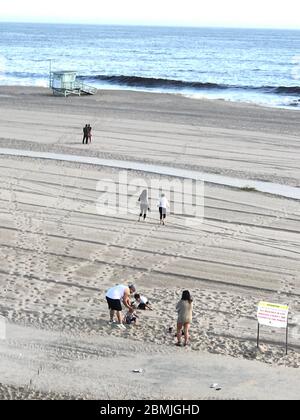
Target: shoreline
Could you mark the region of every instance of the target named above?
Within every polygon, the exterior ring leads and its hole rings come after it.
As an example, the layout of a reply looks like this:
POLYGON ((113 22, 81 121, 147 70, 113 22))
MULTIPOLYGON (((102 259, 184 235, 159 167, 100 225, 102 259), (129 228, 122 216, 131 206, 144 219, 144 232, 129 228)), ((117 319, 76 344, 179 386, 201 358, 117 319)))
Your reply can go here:
MULTIPOLYGON (((122 85, 113 87, 107 86, 99 87, 92 85, 90 85, 96 88, 98 94, 105 91, 111 93, 115 92, 126 93, 126 92, 131 93, 157 95, 169 95, 177 97, 181 97, 192 100, 197 101, 204 101, 220 103, 226 103, 238 105, 245 106, 267 109, 282 110, 294 112, 300 112, 300 105, 280 105, 273 105, 265 103, 261 103, 253 101, 249 101, 229 99, 223 98, 211 98, 207 96, 201 96, 201 93, 193 93, 165 91, 154 90, 138 88, 136 89, 129 87, 125 89, 122 85)), ((52 90, 49 86, 41 85, 25 85, 19 84, 15 85, 11 84, 0 84, 0 91, 7 88, 20 89, 38 89, 52 91, 52 90)), ((300 99, 296 97, 294 99, 300 101, 300 99)), ((0 97, 3 96, 0 92, 0 97)))

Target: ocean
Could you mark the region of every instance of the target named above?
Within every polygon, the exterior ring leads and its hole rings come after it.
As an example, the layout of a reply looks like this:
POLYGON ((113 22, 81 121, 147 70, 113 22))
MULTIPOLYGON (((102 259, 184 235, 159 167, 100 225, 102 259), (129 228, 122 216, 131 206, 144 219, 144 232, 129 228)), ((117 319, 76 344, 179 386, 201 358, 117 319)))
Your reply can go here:
POLYGON ((84 82, 101 89, 125 89, 180 94, 197 98, 219 99, 260 104, 268 106, 300 109, 300 30, 282 30, 162 27, 44 24, 0 23, 0 85, 15 85, 48 86, 49 70, 74 70, 84 82))

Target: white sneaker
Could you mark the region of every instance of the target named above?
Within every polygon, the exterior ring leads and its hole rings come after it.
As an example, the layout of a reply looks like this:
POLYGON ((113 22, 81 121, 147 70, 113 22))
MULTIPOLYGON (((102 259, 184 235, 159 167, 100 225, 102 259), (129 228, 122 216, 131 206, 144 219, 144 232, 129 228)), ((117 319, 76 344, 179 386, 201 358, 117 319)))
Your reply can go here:
POLYGON ((117 322, 115 320, 111 320, 107 323, 111 324, 115 324, 117 322))
POLYGON ((122 329, 126 329, 126 326, 123 324, 118 324, 118 326, 117 324, 118 328, 122 329))

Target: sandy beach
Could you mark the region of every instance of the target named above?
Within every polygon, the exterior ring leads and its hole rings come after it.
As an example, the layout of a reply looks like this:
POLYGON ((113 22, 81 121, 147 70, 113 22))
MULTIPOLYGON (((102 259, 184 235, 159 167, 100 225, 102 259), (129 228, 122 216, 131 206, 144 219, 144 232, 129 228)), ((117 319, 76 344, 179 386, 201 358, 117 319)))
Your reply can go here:
MULTIPOLYGON (((4 155, 0 153, 0 245, 1 267, 0 314, 6 322, 6 337, 0 340, 0 398, 73 399, 79 398, 122 399, 299 399, 300 335, 300 206, 299 201, 246 188, 232 188, 205 182, 204 188, 204 218, 193 227, 182 214, 169 215, 167 226, 161 226, 155 206, 159 191, 152 190, 152 211, 145 223, 138 223, 137 191, 154 176, 142 171, 129 171, 127 175, 136 192, 132 192, 129 212, 125 214, 98 214, 99 180, 118 181, 121 169, 59 160, 4 155), (114 284, 132 282, 152 303, 154 311, 140 312, 139 324, 122 331, 110 325, 104 292, 114 284), (289 305, 289 352, 285 355, 285 330, 265 328, 261 332, 261 349, 256 348, 257 321, 255 308, 261 300, 289 305), (175 307, 183 289, 189 289, 194 299, 194 315, 191 330, 191 347, 176 349, 174 335, 168 332, 169 327, 177 328, 175 307), (209 387, 215 381, 223 386, 219 393, 209 387), (143 369, 141 374, 132 373, 137 368, 143 369)), ((0 87, 0 148, 109 159, 187 169, 245 180, 263 181, 300 188, 300 129, 299 112, 223 101, 197 100, 177 95, 119 91, 99 91, 95 96, 57 98, 46 88, 0 87), (93 128, 92 145, 82 145, 82 126, 89 122, 93 128)), ((172 182, 172 177, 160 176, 172 182)))

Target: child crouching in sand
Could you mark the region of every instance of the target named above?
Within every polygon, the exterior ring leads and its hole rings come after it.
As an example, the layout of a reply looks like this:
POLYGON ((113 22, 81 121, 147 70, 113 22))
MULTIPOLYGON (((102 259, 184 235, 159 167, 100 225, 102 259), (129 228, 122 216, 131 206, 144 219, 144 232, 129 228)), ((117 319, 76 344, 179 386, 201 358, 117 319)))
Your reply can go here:
POLYGON ((148 300, 145 296, 141 296, 140 294, 135 294, 134 297, 138 305, 137 309, 143 310, 150 309, 148 310, 153 310, 151 306, 149 301, 148 300))
POLYGON ((136 325, 137 323, 138 316, 137 315, 135 312, 135 308, 133 307, 131 308, 129 308, 128 311, 124 317, 123 322, 124 324, 129 325, 136 325))

